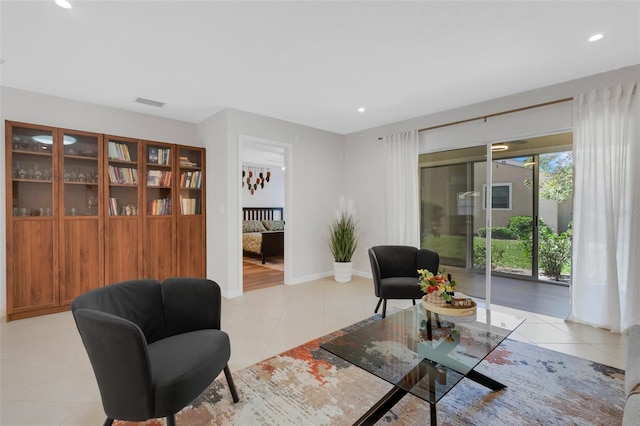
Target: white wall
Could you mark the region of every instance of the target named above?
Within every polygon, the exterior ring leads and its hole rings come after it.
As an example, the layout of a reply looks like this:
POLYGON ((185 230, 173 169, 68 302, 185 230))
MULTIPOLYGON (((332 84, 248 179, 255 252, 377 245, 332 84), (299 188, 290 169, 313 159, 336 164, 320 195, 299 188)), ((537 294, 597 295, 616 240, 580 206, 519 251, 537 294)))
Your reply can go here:
MULTIPOLYGON (((81 102, 0 86, 0 104, 1 134, 5 135, 5 120, 23 122, 99 133, 195 146, 198 146, 197 129, 195 124, 127 111, 81 102)), ((0 316, 6 315, 6 244, 1 244, 0 249, 0 316)), ((2 148, 2 161, 0 161, 0 199, 5 200, 5 150, 2 148)), ((6 241, 6 203, 3 202, 0 211, 0 240, 6 241)))
POLYGON ((229 281, 229 268, 234 265, 229 265, 227 246, 226 241, 231 238, 234 233, 227 224, 226 219, 229 207, 228 190, 231 181, 226 172, 230 160, 228 153, 227 110, 223 110, 198 125, 198 141, 207 148, 206 169, 206 209, 207 213, 206 222, 207 228, 206 232, 207 248, 207 277, 221 284, 229 281))
MULTIPOLYGON (((268 168, 271 174, 269 182, 265 183, 264 188, 259 187, 252 195, 247 188, 246 183, 242 189, 242 207, 284 207, 285 181, 285 173, 279 165, 275 167, 268 165, 253 163, 247 163, 243 161, 243 165, 253 167, 262 168, 266 170, 268 168)), ((240 174, 238 177, 238 185, 241 185, 240 174)))
MULTIPOLYGON (((384 220, 384 151, 379 137, 401 131, 424 128, 570 97, 611 85, 640 80, 640 64, 613 71, 484 102, 420 117, 347 135, 345 139, 345 168, 346 172, 345 195, 353 199, 358 209, 362 237, 354 259, 354 269, 360 275, 371 276, 367 252, 368 247, 385 243, 384 220)), ((485 123, 481 121, 421 133, 420 152, 432 152, 484 144, 495 141, 518 139, 522 137, 553 133, 571 128, 571 102, 548 107, 541 110, 535 109, 489 119, 485 123)))
POLYGON ((208 267, 210 277, 219 283, 225 297, 234 297, 242 293, 241 282, 240 210, 242 202, 238 181, 240 174, 240 137, 256 138, 287 144, 290 149, 285 161, 289 161, 285 181, 287 230, 285 244, 285 284, 296 284, 332 274, 332 259, 326 243, 328 227, 343 191, 344 178, 344 141, 341 135, 234 109, 224 110, 226 120, 220 120, 221 113, 198 125, 200 142, 214 150, 216 158, 207 163, 208 186, 215 180, 215 192, 210 196, 208 191, 208 267), (215 257, 212 251, 209 247, 215 247, 215 257))
POLYGON ((198 146, 196 124, 163 118, 151 115, 128 111, 21 90, 0 86, 0 112, 4 127, 4 120, 17 121, 106 134, 193 146, 198 146))

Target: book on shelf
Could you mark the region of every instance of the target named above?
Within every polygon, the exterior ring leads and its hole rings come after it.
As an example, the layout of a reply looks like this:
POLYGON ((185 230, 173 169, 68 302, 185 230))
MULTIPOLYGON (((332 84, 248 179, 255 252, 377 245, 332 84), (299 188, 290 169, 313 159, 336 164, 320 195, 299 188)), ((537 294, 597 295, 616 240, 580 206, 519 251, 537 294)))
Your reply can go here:
POLYGON ((157 160, 153 162, 158 164, 165 165, 169 165, 170 163, 170 157, 171 149, 169 148, 157 148, 157 160))
POLYGON ((200 214, 200 198, 187 198, 180 196, 180 200, 181 214, 184 215, 191 215, 200 214))
POLYGON ((131 157, 127 145, 123 143, 117 143, 109 140, 108 145, 108 153, 109 159, 123 161, 131 161, 131 157))
POLYGON ((183 167, 197 167, 197 164, 191 161, 190 160, 188 157, 184 156, 180 156, 179 158, 180 166, 183 167))
POLYGON ((171 186, 172 178, 172 172, 163 170, 149 170, 147 173, 147 186, 160 186, 167 187, 171 186))
POLYGON ((171 197, 167 198, 150 200, 147 207, 147 214, 152 216, 161 215, 172 215, 171 202, 171 197))
POLYGON ((115 184, 136 185, 138 180, 137 169, 131 168, 123 168, 109 165, 108 170, 110 183, 115 184))
POLYGON ((117 216, 119 211, 118 207, 118 203, 117 199, 113 197, 109 197, 109 216, 117 216))
POLYGON ((135 216, 138 214, 138 210, 136 206, 131 204, 121 205, 115 197, 109 197, 109 216, 135 216))
POLYGON ((149 147, 148 152, 148 162, 151 163, 158 163, 159 159, 158 158, 158 148, 156 147, 149 147))
POLYGON ((181 174, 180 188, 201 189, 201 175, 202 175, 201 171, 190 171, 184 172, 181 174))

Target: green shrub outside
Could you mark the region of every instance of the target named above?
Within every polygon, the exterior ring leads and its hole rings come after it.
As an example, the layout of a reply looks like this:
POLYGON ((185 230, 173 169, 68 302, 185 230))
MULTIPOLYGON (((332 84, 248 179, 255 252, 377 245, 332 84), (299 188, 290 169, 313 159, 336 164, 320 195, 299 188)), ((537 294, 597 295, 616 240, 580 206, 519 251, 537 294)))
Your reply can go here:
MULTIPOLYGON (((522 240, 530 237, 533 229, 533 217, 531 216, 520 215, 520 216, 511 216, 508 223, 508 227, 512 233, 516 235, 517 238, 522 240)), ((550 230, 549 226, 540 218, 539 221, 539 226, 540 230, 546 229, 550 230)))
MULTIPOLYGON (((512 232, 509 228, 503 227, 492 227, 492 239, 511 240, 515 240, 518 238, 516 234, 512 232)), ((478 228, 478 236, 486 239, 486 228, 478 228)))
MULTIPOLYGON (((439 237, 430 236, 423 238, 421 247, 429 248, 438 252, 441 258, 465 259, 466 255, 466 238, 462 236, 443 235, 439 237)), ((526 255, 519 246, 520 242, 516 240, 492 240, 492 252, 502 252, 501 259, 495 258, 494 262, 499 263, 503 266, 516 268, 531 269, 531 257, 526 255)), ((476 254, 475 247, 480 246, 484 247, 486 243, 484 238, 478 237, 474 237, 474 264, 484 266, 486 253, 476 254)))
POLYGON ((571 223, 569 229, 561 234, 557 234, 550 229, 540 233, 539 240, 539 265, 541 270, 548 276, 552 277, 556 280, 560 280, 560 277, 564 271, 570 267, 572 245, 571 240, 572 234, 571 223))
MULTIPOLYGON (((561 274, 570 272, 571 248, 571 228, 564 233, 558 234, 540 219, 539 226, 539 266, 541 271, 546 275, 556 280, 560 280, 561 274)), ((533 220, 532 216, 514 216, 510 218, 508 226, 518 237, 520 241, 520 247, 522 251, 527 257, 531 257, 533 220)))
MULTIPOLYGON (((545 275, 558 279, 560 275, 570 274, 571 266, 570 256, 571 252, 570 234, 564 233, 557 237, 555 233, 550 231, 541 233, 540 244, 540 254, 539 261, 540 270, 544 271, 545 275), (558 267, 553 266, 562 263, 560 274, 556 274, 558 267)), ((525 250, 527 242, 520 240, 494 240, 492 242, 492 267, 504 267, 530 270, 532 266, 532 259, 529 240, 529 250, 525 250)), ((439 237, 427 237, 422 239, 422 246, 437 251, 442 258, 464 259, 466 255, 465 248, 466 237, 460 236, 443 235, 439 237)), ((484 267, 486 255, 486 239, 481 237, 474 237, 474 261, 474 265, 484 267), (478 249, 475 247, 483 247, 478 249)))
MULTIPOLYGON (((474 237, 473 262, 475 267, 485 268, 486 260, 486 244, 485 239, 480 238, 478 242, 474 237)), ((491 255, 491 268, 494 269, 504 264, 504 256, 506 249, 505 247, 496 244, 492 244, 491 255)))

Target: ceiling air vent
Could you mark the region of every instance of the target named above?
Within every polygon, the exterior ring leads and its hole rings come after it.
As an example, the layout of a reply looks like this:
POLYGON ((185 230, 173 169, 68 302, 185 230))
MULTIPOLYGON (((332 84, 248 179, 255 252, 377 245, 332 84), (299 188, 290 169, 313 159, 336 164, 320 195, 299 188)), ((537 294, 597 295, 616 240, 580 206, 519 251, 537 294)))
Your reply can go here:
POLYGON ((135 102, 152 106, 157 107, 162 107, 166 104, 163 102, 161 102, 143 98, 137 97, 139 98, 136 98, 135 102))

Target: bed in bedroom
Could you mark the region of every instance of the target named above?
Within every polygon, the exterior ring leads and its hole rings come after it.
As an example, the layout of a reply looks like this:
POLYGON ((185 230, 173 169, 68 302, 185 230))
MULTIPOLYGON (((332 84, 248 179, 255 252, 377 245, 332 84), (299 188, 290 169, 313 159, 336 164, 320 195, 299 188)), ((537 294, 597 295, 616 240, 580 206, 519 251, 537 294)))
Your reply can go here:
POLYGON ((283 207, 244 207, 242 224, 243 254, 260 255, 262 264, 264 264, 267 257, 284 255, 284 232, 283 207))

